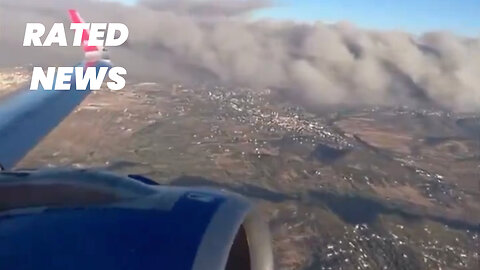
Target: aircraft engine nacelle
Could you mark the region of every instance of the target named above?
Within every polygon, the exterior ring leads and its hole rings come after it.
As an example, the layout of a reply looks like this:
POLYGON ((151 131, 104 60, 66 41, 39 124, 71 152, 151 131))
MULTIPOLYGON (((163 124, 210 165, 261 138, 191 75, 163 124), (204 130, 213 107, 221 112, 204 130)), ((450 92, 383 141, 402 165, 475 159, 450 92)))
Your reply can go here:
POLYGON ((0 269, 47 269, 51 270, 70 269, 88 269, 115 270, 119 269, 212 270, 273 270, 273 262, 270 235, 267 225, 255 214, 251 203, 241 196, 229 192, 202 188, 197 189, 156 185, 148 179, 123 177, 111 173, 85 170, 47 170, 41 171, 0 172, 0 269))

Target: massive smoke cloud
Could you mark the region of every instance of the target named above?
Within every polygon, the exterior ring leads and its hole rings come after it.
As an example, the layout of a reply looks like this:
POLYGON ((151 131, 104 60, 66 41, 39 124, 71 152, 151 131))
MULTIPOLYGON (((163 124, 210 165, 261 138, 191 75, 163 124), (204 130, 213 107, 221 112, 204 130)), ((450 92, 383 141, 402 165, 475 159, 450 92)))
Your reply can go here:
POLYGON ((65 10, 72 7, 79 9, 85 19, 91 22, 122 22, 127 24, 130 30, 129 40, 124 46, 112 49, 112 57, 117 64, 126 68, 132 78, 170 82, 185 82, 189 83, 216 82, 221 84, 281 89, 298 98, 311 104, 383 104, 390 105, 426 103, 458 111, 480 111, 480 39, 463 37, 446 32, 428 33, 418 36, 396 31, 377 31, 360 29, 346 21, 332 25, 320 23, 303 23, 273 20, 253 20, 247 16, 251 11, 269 6, 271 1, 239 0, 179 0, 141 1, 137 6, 125 6, 117 3, 105 2, 53 0, 40 1, 30 0, 1 0, 0 5, 0 64, 4 66, 25 64, 44 65, 70 64, 82 56, 77 48, 22 48, 25 22, 68 22, 65 10))
POLYGON ((139 4, 156 10, 171 11, 180 14, 185 14, 197 17, 226 17, 242 15, 258 9, 271 6, 271 2, 266 0, 238 0, 234 1, 228 0, 220 1, 206 0, 174 0, 176 1, 168 0, 141 0, 139 4))

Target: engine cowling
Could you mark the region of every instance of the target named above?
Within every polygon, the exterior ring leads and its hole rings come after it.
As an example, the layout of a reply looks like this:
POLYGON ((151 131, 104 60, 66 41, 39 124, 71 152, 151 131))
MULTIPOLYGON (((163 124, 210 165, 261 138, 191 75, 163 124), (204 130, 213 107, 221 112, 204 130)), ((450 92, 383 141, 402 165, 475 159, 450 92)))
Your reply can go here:
POLYGON ((44 171, 7 172, 0 173, 0 250, 0 269, 143 269, 155 269, 234 270, 238 269, 273 270, 273 262, 270 235, 267 225, 255 211, 253 205, 242 196, 225 191, 202 188, 190 188, 156 185, 106 172, 83 170, 48 170, 44 171))

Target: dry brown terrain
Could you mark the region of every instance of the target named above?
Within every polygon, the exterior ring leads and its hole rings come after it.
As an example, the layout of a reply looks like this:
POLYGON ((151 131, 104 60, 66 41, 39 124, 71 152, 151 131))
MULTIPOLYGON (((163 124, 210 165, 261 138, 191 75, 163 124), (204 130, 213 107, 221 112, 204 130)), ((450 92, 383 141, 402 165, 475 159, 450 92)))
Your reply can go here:
POLYGON ((268 217, 275 240, 275 252, 278 269, 479 269, 480 197, 480 141, 474 136, 480 127, 479 116, 425 110, 421 111, 405 108, 361 108, 347 112, 310 113, 297 105, 272 99, 270 91, 213 87, 188 88, 155 84, 136 84, 118 92, 100 91, 93 94, 34 150, 18 167, 73 166, 97 167, 123 173, 143 174, 163 183, 175 185, 205 185, 233 190, 255 200, 268 217))

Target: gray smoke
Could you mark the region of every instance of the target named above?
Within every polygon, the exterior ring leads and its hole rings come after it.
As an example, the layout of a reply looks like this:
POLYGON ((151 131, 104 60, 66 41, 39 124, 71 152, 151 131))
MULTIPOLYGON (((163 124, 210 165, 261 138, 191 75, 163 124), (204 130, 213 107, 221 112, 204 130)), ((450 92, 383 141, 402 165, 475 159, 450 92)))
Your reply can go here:
POLYGON ((371 104, 388 105, 428 103, 458 111, 480 111, 480 39, 463 37, 446 32, 428 33, 418 36, 396 31, 377 31, 360 29, 346 21, 332 25, 320 23, 303 23, 274 20, 253 20, 247 15, 256 9, 268 7, 271 1, 237 0, 166 0, 154 1, 146 0, 135 6, 125 6, 117 3, 84 1, 50 0, 46 1, 24 0, 1 0, 0 5, 0 64, 4 66, 19 65, 31 63, 35 65, 52 65, 71 64, 82 57, 78 48, 22 48, 25 22, 68 22, 66 8, 77 8, 88 22, 123 22, 130 28, 129 41, 123 46, 111 49, 115 63, 126 68, 132 78, 173 82, 199 83, 212 82, 230 85, 280 89, 311 104, 371 104))
POLYGON ((160 11, 171 11, 176 13, 198 17, 205 17, 209 18, 214 17, 227 17, 243 15, 259 9, 271 6, 271 2, 266 0, 240 0, 234 1, 228 0, 224 1, 202 0, 174 0, 176 1, 168 0, 141 0, 139 4, 160 11))

